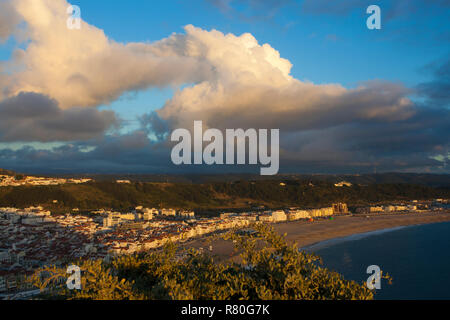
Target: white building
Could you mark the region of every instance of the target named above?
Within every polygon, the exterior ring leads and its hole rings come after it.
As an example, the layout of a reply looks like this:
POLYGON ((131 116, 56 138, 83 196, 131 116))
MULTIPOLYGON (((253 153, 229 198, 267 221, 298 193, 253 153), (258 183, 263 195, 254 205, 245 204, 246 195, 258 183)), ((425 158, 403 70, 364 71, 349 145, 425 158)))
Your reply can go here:
POLYGON ((114 213, 110 213, 107 217, 103 219, 103 226, 106 227, 111 227, 119 224, 123 222, 135 221, 136 220, 136 216, 132 213, 128 213, 124 214, 113 212, 114 213))
POLYGON ((308 211, 304 210, 290 210, 287 215, 288 220, 292 221, 301 219, 305 219, 310 218, 310 215, 308 211))
POLYGON ((142 208, 143 216, 143 220, 144 220, 148 221, 153 219, 153 213, 152 209, 144 208, 143 210, 142 208))
POLYGON ((176 210, 174 209, 162 209, 161 212, 162 215, 167 216, 176 216, 176 210))
POLYGON ((272 215, 267 214, 263 214, 263 215, 258 216, 258 221, 263 222, 273 222, 273 218, 272 215))
POLYGON ((282 210, 276 210, 278 211, 273 211, 271 214, 273 222, 277 222, 286 221, 287 219, 286 213, 282 210))
POLYGON ((335 187, 342 187, 347 186, 345 187, 350 187, 353 185, 349 182, 343 181, 340 182, 335 184, 335 187))

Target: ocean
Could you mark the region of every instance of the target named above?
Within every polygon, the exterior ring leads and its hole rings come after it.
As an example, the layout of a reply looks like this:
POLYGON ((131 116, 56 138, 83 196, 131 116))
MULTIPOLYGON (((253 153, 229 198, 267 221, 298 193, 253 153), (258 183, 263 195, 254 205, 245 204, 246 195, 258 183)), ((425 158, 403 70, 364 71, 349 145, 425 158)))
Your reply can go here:
POLYGON ((356 281, 360 283, 365 283, 370 275, 366 273, 368 266, 377 265, 384 273, 388 273, 392 279, 391 286, 386 279, 381 281, 381 289, 376 291, 375 299, 380 300, 398 299, 402 300, 421 299, 450 299, 450 222, 404 227, 383 230, 327 241, 305 248, 306 251, 314 252, 322 257, 325 267, 340 273, 347 279, 356 281))

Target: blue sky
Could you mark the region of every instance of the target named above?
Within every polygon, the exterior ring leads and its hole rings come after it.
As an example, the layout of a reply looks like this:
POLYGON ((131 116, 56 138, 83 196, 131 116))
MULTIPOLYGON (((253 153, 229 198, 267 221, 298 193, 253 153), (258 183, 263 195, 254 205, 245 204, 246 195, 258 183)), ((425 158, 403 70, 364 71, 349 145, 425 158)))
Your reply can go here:
MULTIPOLYGON (((448 142, 439 140, 449 127, 440 121, 448 116, 448 65, 450 54, 450 30, 448 26, 450 15, 450 2, 446 0, 406 0, 390 1, 344 0, 340 1, 304 0, 257 1, 253 0, 178 0, 156 1, 131 0, 127 1, 73 0, 69 2, 80 7, 83 21, 103 31, 107 38, 122 44, 135 43, 150 44, 175 34, 186 35, 185 26, 192 25, 201 30, 209 32, 213 29, 238 36, 248 32, 262 45, 266 43, 292 64, 290 75, 303 83, 311 82, 315 85, 337 85, 345 88, 344 96, 350 96, 338 102, 352 120, 335 123, 327 119, 310 127, 292 129, 293 124, 279 123, 280 128, 286 127, 286 152, 292 155, 285 165, 292 170, 323 171, 316 160, 306 160, 302 152, 322 153, 330 145, 338 144, 335 159, 323 160, 331 171, 348 171, 344 159, 355 158, 356 171, 368 171, 378 164, 388 170, 448 172, 447 160, 450 156, 448 142), (370 3, 381 7, 382 30, 369 30, 366 25, 368 15, 365 10, 370 3), (360 106, 356 105, 347 110, 346 103, 353 103, 353 94, 378 110, 367 110, 367 114, 378 116, 370 118, 358 116, 360 106), (364 141, 332 141, 326 135, 334 135, 342 139, 356 126, 359 135, 371 135, 364 141), (397 142, 374 140, 378 130, 395 132, 396 128, 402 128, 397 142), (419 135, 424 149, 403 150, 404 146, 412 146, 419 135), (321 146, 296 145, 291 141, 304 141, 309 137, 321 146), (429 120, 429 126, 416 127, 419 116, 429 120), (303 165, 298 169, 291 158, 302 160, 303 165), (357 89, 362 86, 368 90, 361 98, 357 89), (396 143, 402 144, 401 151, 395 150, 396 143), (389 93, 382 104, 379 98, 384 96, 389 93), (376 129, 382 121, 386 127, 376 129), (403 98, 411 100, 406 107, 403 98), (429 159, 440 159, 432 164, 429 159)), ((103 130, 101 136, 79 132, 71 139, 67 132, 52 138, 49 128, 39 128, 40 139, 27 139, 29 133, 0 133, 0 151, 0 166, 19 166, 16 155, 21 152, 21 167, 41 170, 49 158, 58 160, 59 148, 73 147, 72 152, 94 149, 92 162, 105 161, 118 170, 125 160, 103 159, 100 153, 105 143, 122 143, 134 139, 143 143, 140 134, 144 130, 148 136, 154 136, 152 123, 142 123, 143 116, 157 112, 163 121, 170 123, 182 123, 172 112, 177 109, 175 95, 178 91, 183 98, 188 93, 183 89, 196 86, 189 80, 180 85, 159 84, 153 79, 150 84, 127 84, 110 92, 91 93, 97 102, 67 102, 65 95, 50 87, 37 88, 34 82, 22 86, 50 99, 48 103, 61 113, 51 121, 56 123, 74 115, 67 108, 94 107, 89 111, 76 111, 79 118, 87 113, 102 123, 91 124, 103 130), (120 126, 108 126, 114 122, 112 118, 120 120, 120 126), (42 164, 29 164, 38 156, 42 164), (30 145, 31 149, 21 149, 30 145)), ((33 41, 22 43, 13 34, 0 47, 0 61, 11 61, 14 49, 21 48, 27 51, 27 45, 33 41)), ((183 108, 191 111, 178 117, 187 120, 194 106, 186 102, 183 108)), ((81 74, 90 81, 98 81, 98 74, 81 74)), ((39 81, 39 72, 30 69, 26 80, 33 74, 39 81)), ((5 95, 5 111, 13 97, 5 95)), ((322 118, 329 118, 321 104, 314 107, 323 110, 322 118)), ((62 4, 57 11, 65 7, 64 0, 55 0, 62 4)), ((303 114, 293 110, 293 115, 301 118, 303 114)), ((7 87, 13 87, 13 80, 8 80, 7 87)), ((87 152, 81 152, 78 156, 85 157, 87 152)), ((69 159, 62 159, 68 167, 69 159)), ((96 171, 96 167, 82 169, 96 171)), ((35 0, 41 4, 47 0, 35 0)), ((42 99, 35 96, 26 99, 42 99)), ((221 122, 216 119, 211 124, 221 122)), ((32 65, 24 63, 21 67, 32 65)))
POLYGON ((253 34, 260 43, 268 43, 294 64, 292 72, 295 77, 319 83, 339 82, 347 86, 352 86, 359 82, 374 78, 398 80, 410 84, 416 83, 424 78, 418 72, 419 68, 441 56, 448 53, 449 45, 443 45, 439 39, 445 32, 449 33, 447 26, 449 13, 438 9, 424 15, 422 11, 405 13, 394 20, 383 21, 382 30, 367 30, 366 21, 368 16, 365 12, 366 6, 362 5, 351 10, 348 15, 316 14, 303 13, 299 5, 289 5, 280 9, 273 18, 256 18, 250 21, 246 21, 232 13, 225 14, 207 1, 202 0, 152 1, 133 0, 129 1, 80 0, 70 2, 79 6, 82 10, 82 18, 104 30, 109 37, 120 42, 152 42, 166 37, 175 32, 182 32, 185 25, 192 24, 207 30, 216 29, 226 33, 241 34, 247 32, 253 34), (337 36, 336 40, 330 38, 337 36))

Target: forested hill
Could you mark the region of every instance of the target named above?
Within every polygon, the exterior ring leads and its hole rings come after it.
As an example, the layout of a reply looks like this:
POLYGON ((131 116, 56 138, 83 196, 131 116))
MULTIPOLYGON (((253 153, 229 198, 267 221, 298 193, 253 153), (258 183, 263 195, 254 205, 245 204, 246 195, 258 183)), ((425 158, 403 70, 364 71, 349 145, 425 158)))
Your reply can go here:
POLYGON ((192 209, 249 208, 259 206, 274 208, 293 206, 306 208, 328 206, 336 202, 345 202, 352 206, 369 204, 387 201, 398 201, 418 199, 450 198, 450 189, 404 184, 384 184, 354 185, 350 187, 336 187, 330 182, 315 182, 295 180, 286 180, 280 181, 268 180, 266 181, 245 181, 222 183, 194 184, 178 183, 142 183, 120 184, 113 182, 95 182, 77 185, 73 184, 68 184, 56 186, 38 186, 0 187, 0 207, 10 206, 21 207, 43 205, 55 212, 77 208, 81 210, 92 210, 100 208, 126 209, 140 205, 159 208, 168 207, 192 209), (54 204, 55 199, 58 203, 54 204))
MULTIPOLYGON (((180 183, 208 184, 209 183, 225 183, 243 181, 278 181, 282 180, 303 181, 316 181, 332 183, 337 183, 343 181, 361 185, 376 184, 408 184, 421 185, 433 187, 439 187, 450 188, 450 174, 405 173, 393 173, 365 174, 281 174, 274 176, 262 176, 255 174, 181 174, 177 175, 165 174, 98 174, 94 173, 76 174, 31 174, 29 175, 68 178, 92 178, 97 181, 114 181, 118 179, 127 180, 138 182, 180 183)), ((15 171, 0 168, 0 175, 19 175, 15 171)))
POLYGON ((143 182, 180 183, 193 183, 198 184, 228 182, 247 181, 287 180, 302 181, 306 180, 315 181, 322 181, 332 183, 337 183, 341 181, 347 181, 354 184, 412 184, 429 186, 434 187, 450 187, 450 174, 402 173, 382 173, 378 174, 282 174, 274 176, 262 176, 255 174, 189 174, 181 175, 159 174, 81 174, 83 175, 72 174, 62 175, 62 177, 69 178, 92 178, 98 181, 112 181, 118 179, 124 179, 143 182))

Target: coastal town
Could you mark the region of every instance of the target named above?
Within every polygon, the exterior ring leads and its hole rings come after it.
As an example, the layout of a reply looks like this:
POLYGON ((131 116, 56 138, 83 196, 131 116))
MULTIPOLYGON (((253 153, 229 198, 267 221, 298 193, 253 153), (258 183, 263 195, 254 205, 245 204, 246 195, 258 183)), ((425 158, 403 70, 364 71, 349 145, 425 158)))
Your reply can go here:
MULTIPOLYGON (((244 229, 255 223, 286 223, 296 221, 304 221, 310 223, 326 219, 331 220, 338 216, 352 215, 345 203, 336 203, 329 207, 312 209, 291 208, 276 210, 258 210, 246 212, 223 212, 218 216, 209 218, 196 216, 195 212, 188 210, 146 208, 139 206, 125 213, 102 209, 93 211, 88 215, 79 214, 75 207, 72 213, 63 215, 54 215, 40 206, 25 208, 0 208, 0 295, 6 296, 31 289, 25 278, 38 268, 48 265, 61 265, 77 259, 102 259, 107 260, 117 255, 132 254, 160 248, 167 242, 185 243, 191 240, 233 229, 244 229)), ((440 212, 449 201, 444 199, 436 199, 432 202, 414 200, 409 203, 357 208, 355 215, 392 213, 399 214, 405 213, 440 212)))

